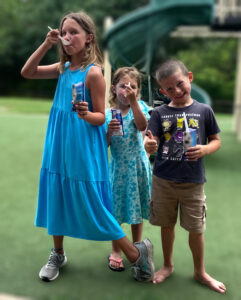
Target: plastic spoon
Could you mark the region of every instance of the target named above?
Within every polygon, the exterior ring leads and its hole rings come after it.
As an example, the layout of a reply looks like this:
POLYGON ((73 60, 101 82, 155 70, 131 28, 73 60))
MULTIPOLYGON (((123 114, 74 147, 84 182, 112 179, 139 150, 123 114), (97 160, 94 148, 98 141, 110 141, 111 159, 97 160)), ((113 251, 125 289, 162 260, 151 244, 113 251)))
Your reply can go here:
MULTIPOLYGON (((61 40, 64 45, 70 45, 70 42, 64 39, 62 36, 58 35, 59 39, 61 40)), ((49 30, 53 30, 49 25, 48 28, 49 30)))

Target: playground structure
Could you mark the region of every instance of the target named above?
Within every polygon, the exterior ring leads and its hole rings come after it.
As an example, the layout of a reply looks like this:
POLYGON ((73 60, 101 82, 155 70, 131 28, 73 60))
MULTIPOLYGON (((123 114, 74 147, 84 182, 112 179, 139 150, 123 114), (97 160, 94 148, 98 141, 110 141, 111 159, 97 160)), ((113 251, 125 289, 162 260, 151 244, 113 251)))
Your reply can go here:
POLYGON ((152 60, 157 47, 160 49, 165 43, 165 39, 169 36, 174 37, 193 37, 212 38, 217 37, 228 38, 233 37, 238 39, 237 69, 234 108, 235 130, 240 141, 241 139, 241 30, 241 0, 170 0, 166 1, 160 0, 151 0, 149 5, 136 10, 118 19, 115 23, 111 25, 111 20, 107 19, 106 23, 105 42, 106 46, 105 57, 105 76, 108 90, 110 84, 111 68, 115 69, 121 66, 128 66, 133 65, 148 76, 148 101, 151 106, 153 104, 151 84, 152 60))

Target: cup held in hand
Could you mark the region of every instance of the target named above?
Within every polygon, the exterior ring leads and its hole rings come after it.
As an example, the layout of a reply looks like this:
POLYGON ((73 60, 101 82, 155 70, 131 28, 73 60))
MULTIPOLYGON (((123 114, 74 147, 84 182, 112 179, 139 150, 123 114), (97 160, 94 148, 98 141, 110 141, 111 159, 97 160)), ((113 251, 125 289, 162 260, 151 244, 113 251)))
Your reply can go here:
POLYGON ((183 160, 188 160, 185 154, 186 151, 188 151, 188 148, 196 146, 197 142, 196 131, 196 129, 189 128, 189 130, 184 132, 183 143, 184 149, 183 160))

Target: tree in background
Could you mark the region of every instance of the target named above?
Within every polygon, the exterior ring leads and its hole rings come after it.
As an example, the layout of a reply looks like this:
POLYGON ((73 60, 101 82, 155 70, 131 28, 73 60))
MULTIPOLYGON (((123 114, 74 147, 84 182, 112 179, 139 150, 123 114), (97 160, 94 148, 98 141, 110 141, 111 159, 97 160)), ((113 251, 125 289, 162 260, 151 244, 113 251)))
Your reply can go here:
MULTIPOLYGON (((207 91, 213 100, 218 100, 233 101, 234 95, 236 71, 237 69, 236 62, 237 64, 237 39, 233 38, 205 38, 207 39, 199 38, 169 38, 163 42, 164 47, 160 47, 155 55, 151 69, 155 70, 158 64, 165 59, 169 57, 180 59, 194 74, 194 82, 207 91)), ((154 78, 153 79, 153 85, 157 88, 154 78)), ((154 71, 153 72, 153 78, 154 76, 154 71)))
MULTIPOLYGON (((1 95, 31 96, 52 98, 56 80, 24 80, 20 75, 20 71, 26 60, 30 55, 42 42, 46 35, 48 24, 53 28, 58 27, 60 19, 67 13, 71 11, 85 10, 94 20, 96 24, 100 45, 102 45, 103 25, 105 16, 111 16, 115 19, 137 8, 148 4, 149 0, 81 0, 50 0, 9 0, 5 1, 0 1, 0 37, 2 42, 0 44, 0 71, 4 80, 0 80, 0 91, 1 95)), ((235 39, 179 39, 169 38, 164 41, 160 41, 160 46, 153 59, 153 73, 158 64, 164 59, 171 56, 181 59, 194 73, 195 82, 206 90, 211 95, 212 99, 233 100, 234 84, 236 69, 237 43, 235 39)), ((54 48, 47 53, 42 62, 48 64, 58 60, 56 48, 54 48)), ((155 81, 153 75, 153 85, 155 88, 155 81)))
MULTIPOLYGON (((54 88, 56 84, 56 80, 27 81, 22 79, 20 75, 20 71, 26 60, 42 42, 46 35, 49 25, 54 28, 58 27, 61 18, 68 12, 83 10, 87 12, 94 20, 97 26, 98 36, 101 44, 104 18, 110 14, 114 19, 128 12, 146 4, 148 4, 148 0, 118 0, 82 0, 81 2, 78 0, 43 0, 39 1, 35 0, 9 0, 0 2, 0 36, 3 42, 0 46, 0 71, 4 76, 4 80, 0 81, 0 87, 1 95, 18 95, 41 96, 52 97, 54 88)), ((47 53, 42 62, 48 64, 58 60, 56 47, 47 53)))
POLYGON ((237 55, 237 39, 228 39, 209 39, 196 43, 194 42, 188 52, 180 50, 178 53, 178 57, 191 69, 194 74, 194 81, 208 92, 213 98, 223 100, 223 99, 232 100, 235 86, 236 67, 237 55))

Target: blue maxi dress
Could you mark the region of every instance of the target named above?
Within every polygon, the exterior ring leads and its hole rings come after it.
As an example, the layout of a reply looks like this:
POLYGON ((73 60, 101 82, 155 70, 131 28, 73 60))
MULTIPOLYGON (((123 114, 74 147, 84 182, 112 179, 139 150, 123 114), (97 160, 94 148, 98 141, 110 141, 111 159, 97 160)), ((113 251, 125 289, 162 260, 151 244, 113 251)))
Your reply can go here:
POLYGON ((78 118, 77 113, 72 111, 72 84, 82 82, 84 83, 83 93, 85 101, 89 103, 89 110, 92 111, 92 103, 90 93, 85 85, 86 75, 91 66, 88 66, 85 70, 79 69, 72 72, 69 68, 69 63, 66 63, 64 72, 59 77, 52 108, 50 113, 44 148, 42 166, 40 174, 39 195, 35 223, 36 226, 47 228, 48 234, 53 235, 61 235, 90 240, 103 241, 119 239, 126 236, 112 214, 112 198, 108 172, 108 165, 107 142, 105 129, 105 125, 97 126, 92 125, 85 121, 78 118))

